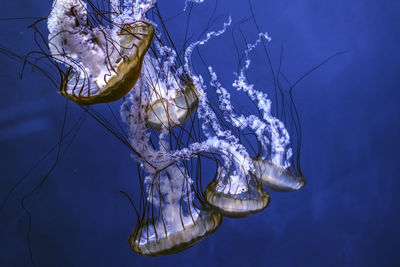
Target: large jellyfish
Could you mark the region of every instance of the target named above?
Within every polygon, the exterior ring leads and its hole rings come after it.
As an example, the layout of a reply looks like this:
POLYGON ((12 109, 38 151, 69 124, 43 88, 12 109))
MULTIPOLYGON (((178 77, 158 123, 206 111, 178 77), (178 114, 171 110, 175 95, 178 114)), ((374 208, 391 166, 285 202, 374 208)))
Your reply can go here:
MULTIPOLYGON (((192 57, 195 50, 206 45, 210 39, 222 36, 233 23, 230 17, 215 30, 208 30, 197 40, 187 45, 183 52, 177 50, 161 22, 147 15, 156 5, 156 0, 116 0, 104 1, 106 12, 82 0, 54 0, 47 22, 49 58, 56 65, 60 74, 59 93, 82 106, 124 99, 119 112, 128 130, 127 144, 132 150, 132 156, 139 165, 138 178, 140 182, 140 202, 135 206, 138 220, 129 238, 129 243, 133 251, 146 256, 166 255, 179 252, 192 246, 214 232, 221 225, 223 216, 237 218, 246 217, 261 212, 269 206, 270 196, 264 188, 280 191, 294 191, 304 187, 305 181, 299 168, 293 165, 293 154, 290 135, 283 121, 272 113, 273 104, 266 93, 249 82, 246 75, 251 65, 250 54, 259 44, 271 40, 267 33, 260 33, 244 49, 240 68, 229 87, 222 86, 217 71, 210 65, 206 74, 196 73, 192 57), (253 114, 234 107, 230 98, 233 92, 241 94, 256 106, 257 113, 253 114), (259 150, 255 154, 243 139, 250 134, 259 150), (209 91, 215 92, 217 99, 211 99, 209 91), (209 77, 209 85, 205 81, 205 76, 209 77), (209 185, 202 187, 205 180, 209 185)), ((185 9, 190 5, 204 1, 186 1, 185 9)))
MULTIPOLYGON (((86 3, 80 0, 58 0, 53 3, 52 9, 47 21, 49 32, 49 47, 53 59, 59 61, 67 66, 60 85, 59 92, 75 102, 84 105, 114 101, 119 99, 129 92, 137 80, 141 70, 143 58, 149 47, 154 35, 154 29, 151 23, 124 14, 116 15, 118 11, 112 17, 112 27, 102 26, 88 20, 87 7, 86 3)), ((111 1, 111 8, 116 8, 116 1, 111 1)))

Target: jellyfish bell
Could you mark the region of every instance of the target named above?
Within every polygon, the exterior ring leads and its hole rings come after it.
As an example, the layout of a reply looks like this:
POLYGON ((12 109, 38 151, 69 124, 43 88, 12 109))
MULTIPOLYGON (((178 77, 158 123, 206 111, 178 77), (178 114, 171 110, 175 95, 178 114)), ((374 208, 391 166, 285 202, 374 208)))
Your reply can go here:
POLYGON ((266 160, 258 159, 253 159, 254 167, 255 167, 254 176, 261 180, 262 184, 266 187, 275 191, 284 192, 296 191, 301 189, 305 185, 306 181, 302 175, 297 175, 292 173, 288 168, 284 169, 266 160))
POLYGON ((147 198, 148 204, 152 206, 151 212, 146 215, 151 216, 139 221, 132 234, 129 239, 129 243, 133 251, 145 256, 157 256, 173 254, 191 247, 207 236, 213 233, 220 225, 222 221, 222 216, 216 211, 201 205, 197 207, 195 200, 194 192, 192 188, 192 181, 188 174, 187 170, 181 164, 177 163, 165 168, 162 172, 150 175, 146 178, 147 198))
POLYGON ((205 199, 211 206, 219 211, 223 215, 227 217, 238 218, 246 217, 261 212, 268 206, 270 197, 268 193, 262 189, 258 181, 248 174, 247 176, 240 172, 235 175, 229 175, 221 168, 218 174, 206 188, 204 193, 205 199))
POLYGON ((188 76, 180 70, 181 66, 177 66, 176 61, 166 62, 161 60, 152 56, 146 55, 144 62, 143 73, 143 81, 147 96, 144 100, 144 108, 146 111, 146 126, 154 130, 171 129, 178 126, 182 126, 191 116, 198 106, 198 93, 194 85, 189 76, 188 76))
MULTIPOLYGON (((215 210, 204 207, 198 208, 191 203, 185 203, 189 205, 186 211, 182 211, 181 204, 173 203, 169 203, 162 207, 161 216, 156 218, 139 223, 132 234, 129 239, 129 243, 133 251, 145 256, 160 256, 174 254, 182 251, 191 247, 209 235, 216 231, 222 221, 222 215, 215 210)), ((183 200, 177 199, 178 203, 183 200)))
POLYGON ((154 28, 151 23, 144 21, 129 21, 120 19, 121 23, 114 22, 111 27, 100 25, 96 27, 89 24, 86 3, 81 0, 55 0, 50 14, 47 21, 49 32, 49 48, 53 59, 67 66, 67 69, 60 85, 59 92, 64 96, 81 105, 88 105, 115 101, 126 95, 136 83, 141 71, 144 56, 149 48, 154 35, 154 28))
POLYGON ((163 222, 159 219, 148 221, 140 225, 129 238, 129 242, 132 250, 139 254, 146 256, 163 256, 178 253, 193 246, 209 235, 216 231, 222 221, 222 215, 213 209, 202 209, 193 207, 191 216, 183 216, 181 222, 176 225, 171 224, 168 222, 163 222))
POLYGON ((198 104, 198 99, 194 85, 189 83, 189 84, 184 85, 184 88, 178 90, 173 98, 160 98, 148 104, 146 108, 147 112, 146 116, 147 126, 155 130, 161 130, 164 128, 172 128, 183 125, 190 117, 195 110, 198 104))

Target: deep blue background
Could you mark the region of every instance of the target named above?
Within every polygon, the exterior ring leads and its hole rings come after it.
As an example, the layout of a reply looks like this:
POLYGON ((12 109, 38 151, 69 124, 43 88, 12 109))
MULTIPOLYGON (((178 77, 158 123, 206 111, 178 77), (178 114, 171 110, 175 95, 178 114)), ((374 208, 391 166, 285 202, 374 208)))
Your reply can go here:
MULTIPOLYGON (((136 169, 128 151, 93 119, 87 118, 76 139, 36 198, 32 209, 32 247, 37 266, 226 266, 400 266, 399 167, 399 79, 400 1, 346 0, 327 1, 315 0, 291 0, 275 1, 253 0, 254 9, 261 28, 273 37, 270 49, 276 64, 280 46, 284 46, 284 71, 292 81, 332 54, 344 50, 349 52, 334 59, 306 78, 296 89, 295 98, 299 111, 303 130, 302 165, 308 184, 300 192, 284 194, 271 193, 271 205, 262 213, 242 220, 225 219, 218 231, 194 247, 177 255, 157 258, 147 258, 134 254, 126 242, 136 220, 129 203, 118 191, 124 190, 131 194, 137 194, 136 169)), ((56 143, 60 135, 65 101, 41 74, 28 70, 23 80, 19 80, 20 63, 0 55, 0 200, 4 197, 16 181, 45 153, 56 143)), ((54 159, 54 154, 37 169, 15 192, 0 216, 0 266, 28 266, 29 261, 26 239, 27 219, 18 202, 37 184, 54 159)), ((203 54, 218 72, 226 85, 230 83, 237 63, 230 33, 202 48, 203 54)), ((0 43, 21 54, 33 49, 32 31, 25 27, 33 20, 2 20, 0 24, 0 43)), ((2 0, 0 18, 35 16, 47 16, 52 0, 2 0)), ((246 0, 220 0, 216 15, 231 14, 235 24, 251 14, 246 0)), ((191 32, 196 33, 204 27, 211 12, 214 0, 204 0, 208 3, 196 9, 190 21, 191 32)), ((183 41, 183 25, 186 17, 178 17, 167 25, 178 44, 183 41)), ((160 1, 160 8, 167 16, 177 13, 183 6, 182 1, 160 1)), ((253 65, 253 79, 257 85, 268 84, 264 79, 265 64, 253 65)), ((71 102, 67 125, 70 127, 81 111, 71 102)), ((256 39, 255 26, 250 23, 243 28, 249 41, 256 39)))

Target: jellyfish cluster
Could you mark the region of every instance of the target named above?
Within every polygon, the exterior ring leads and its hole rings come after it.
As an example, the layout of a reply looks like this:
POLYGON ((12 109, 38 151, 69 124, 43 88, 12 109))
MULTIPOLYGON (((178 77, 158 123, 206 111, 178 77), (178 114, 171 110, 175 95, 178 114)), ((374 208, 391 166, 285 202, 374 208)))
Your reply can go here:
MULTIPOLYGON (((97 7, 82 0, 55 0, 47 21, 48 31, 48 46, 52 60, 64 67, 58 93, 83 106, 114 101, 122 99, 120 110, 122 120, 127 126, 133 159, 138 163, 138 176, 141 189, 140 202, 137 206, 137 223, 128 241, 133 251, 146 256, 166 255, 179 252, 192 246, 215 231, 221 224, 223 217, 242 218, 261 212, 269 205, 270 197, 265 188, 284 192, 300 190, 305 183, 303 175, 293 167, 291 159, 293 155, 289 133, 282 121, 271 114, 272 103, 265 92, 256 89, 245 76, 251 64, 249 54, 264 40, 269 41, 269 36, 264 32, 244 50, 244 64, 235 75, 231 89, 224 88, 212 66, 208 66, 209 86, 205 84, 203 76, 194 71, 192 55, 196 48, 205 45, 211 39, 223 35, 232 22, 230 17, 217 31, 210 31, 186 47, 183 53, 178 53, 172 43, 171 37, 166 35, 160 24, 147 17, 148 12, 155 8, 156 0, 107 0, 108 12, 96 12, 97 7), (258 114, 240 114, 232 104, 231 95, 233 91, 242 92, 257 108, 258 114), (252 132, 258 147, 258 152, 253 154, 239 136, 242 131, 252 132), (208 90, 213 90, 217 97, 211 101, 208 90)), ((204 2, 187 0, 185 9, 189 4, 204 2)))

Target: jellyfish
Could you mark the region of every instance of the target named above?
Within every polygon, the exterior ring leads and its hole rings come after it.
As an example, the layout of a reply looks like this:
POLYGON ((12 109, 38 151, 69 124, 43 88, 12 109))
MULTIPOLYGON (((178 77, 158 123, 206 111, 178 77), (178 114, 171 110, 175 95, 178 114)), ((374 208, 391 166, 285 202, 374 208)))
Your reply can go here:
POLYGON ((247 128, 255 135, 261 151, 257 155, 251 156, 247 154, 251 159, 248 169, 244 169, 240 163, 234 168, 233 175, 218 175, 207 187, 205 193, 207 201, 213 206, 218 208, 224 216, 235 217, 244 217, 260 211, 266 208, 269 202, 269 195, 262 189, 260 185, 276 191, 292 191, 299 190, 306 182, 300 173, 297 177, 289 168, 291 164, 292 150, 290 146, 290 138, 287 130, 282 122, 271 114, 271 102, 265 93, 254 89, 254 85, 248 83, 245 73, 249 69, 251 61, 249 57, 250 52, 264 39, 269 41, 270 37, 265 33, 261 33, 255 43, 247 45, 244 55, 245 64, 240 70, 232 84, 233 88, 246 94, 256 105, 262 116, 237 114, 233 108, 228 90, 223 87, 212 67, 208 68, 211 79, 210 86, 216 89, 219 100, 219 106, 226 121, 236 128, 243 130, 247 128), (249 178, 245 183, 243 178, 246 174, 249 178))
MULTIPOLYGON (((89 1, 77 0, 55 0, 47 20, 48 34, 48 58, 60 73, 59 93, 81 106, 121 100, 120 116, 128 135, 123 136, 89 108, 81 107, 104 125, 127 146, 131 149, 133 161, 138 165, 137 178, 140 184, 140 201, 134 207, 138 219, 129 236, 129 244, 133 251, 144 256, 158 256, 174 254, 190 248, 216 231, 222 224, 223 217, 242 218, 261 213, 269 206, 270 196, 267 190, 284 191, 296 191, 304 186, 305 180, 299 168, 293 167, 293 153, 290 135, 284 122, 272 113, 272 101, 266 93, 248 81, 246 74, 251 65, 250 54, 261 42, 271 40, 267 33, 261 33, 253 43, 249 43, 243 53, 243 64, 234 77, 231 88, 225 88, 219 80, 217 71, 211 66, 207 66, 208 73, 204 74, 196 72, 192 58, 195 51, 201 47, 206 47, 209 41, 223 36, 232 25, 231 16, 215 30, 208 30, 197 39, 186 45, 183 52, 176 49, 161 20, 157 22, 157 16, 149 16, 149 12, 156 12, 156 0, 116 0, 104 1, 106 12, 89 1), (241 94, 257 106, 258 114, 250 114, 236 110, 230 96, 233 91, 241 94), (245 130, 255 137, 259 150, 253 154, 244 141, 245 130), (210 90, 216 91, 217 99, 211 99, 210 90), (206 85, 206 74, 210 79, 206 85)), ((201 4, 203 0, 186 0, 184 10, 194 3, 201 4)))
MULTIPOLYGON (((115 10, 113 14, 111 27, 103 26, 96 21, 92 22, 88 17, 86 3, 81 0, 55 0, 47 21, 49 32, 49 48, 53 59, 67 66, 60 85, 59 92, 64 96, 81 105, 89 105, 99 103, 105 103, 117 100, 126 95, 136 82, 140 73, 144 56, 149 48, 154 35, 153 25, 137 18, 131 18, 125 14, 120 14, 115 10)), ((114 0, 110 7, 117 8, 114 0)))
POLYGON ((169 129, 182 125, 187 121, 195 110, 198 104, 197 90, 188 78, 183 75, 177 77, 173 70, 168 69, 168 66, 164 66, 165 71, 160 71, 160 67, 157 59, 150 56, 145 56, 144 70, 143 70, 146 81, 144 82, 147 86, 149 90, 146 92, 147 98, 145 101, 144 107, 146 111, 146 124, 148 127, 156 130, 169 129))
MULTIPOLYGON (((143 182, 146 194, 143 206, 144 212, 141 219, 139 219, 135 228, 129 239, 129 243, 134 252, 147 256, 157 256, 177 253, 192 246, 216 230, 222 222, 221 214, 201 203, 196 204, 196 197, 193 187, 193 181, 188 170, 180 158, 172 157, 168 150, 170 146, 164 132, 160 134, 160 142, 158 151, 151 146, 146 123, 146 111, 142 106, 142 96, 133 93, 121 108, 121 112, 124 117, 124 121, 129 125, 132 142, 140 155, 136 158, 141 164, 147 174, 143 182)), ((138 87, 142 86, 139 80, 138 87)))
POLYGON ((225 119, 229 121, 236 127, 243 129, 248 128, 253 131, 261 148, 261 150, 257 156, 252 157, 252 163, 254 167, 252 175, 261 181, 262 185, 273 190, 283 192, 295 191, 300 189, 305 185, 305 180, 301 173, 293 173, 290 169, 291 164, 290 160, 293 154, 290 144, 290 136, 284 124, 277 118, 272 115, 271 110, 271 102, 265 93, 254 89, 254 85, 248 83, 246 77, 245 72, 249 69, 251 62, 249 55, 253 49, 257 47, 263 39, 270 41, 271 39, 267 33, 260 33, 258 38, 255 43, 248 45, 244 53, 245 57, 245 64, 236 75, 236 78, 232 85, 236 90, 244 92, 257 106, 262 115, 260 118, 253 115, 247 116, 240 114, 236 114, 230 103, 230 94, 218 81, 217 75, 210 66, 209 70, 212 78, 210 83, 216 90, 219 96, 221 107, 225 115, 225 119))

